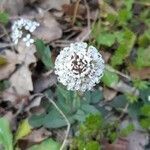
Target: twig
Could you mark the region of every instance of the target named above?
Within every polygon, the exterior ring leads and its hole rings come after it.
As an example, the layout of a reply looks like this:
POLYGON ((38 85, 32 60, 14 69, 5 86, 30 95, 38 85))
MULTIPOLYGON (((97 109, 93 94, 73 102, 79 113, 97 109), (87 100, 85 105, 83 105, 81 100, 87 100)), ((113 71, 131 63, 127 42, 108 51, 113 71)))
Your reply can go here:
POLYGON ((150 2, 145 2, 139 1, 135 1, 134 3, 147 6, 149 7, 150 6, 150 2))
POLYGON ((116 70, 108 65, 106 65, 105 69, 111 72, 113 72, 129 80, 130 81, 131 81, 131 77, 127 75, 126 75, 121 72, 117 70, 116 70))
POLYGON ((87 12, 87 25, 88 31, 85 36, 80 40, 83 41, 87 38, 85 37, 88 37, 89 36, 91 32, 91 28, 90 15, 90 10, 86 0, 84 0, 85 5, 87 12))
MULTIPOLYGON (((14 43, 1 43, 0 41, 0 48, 2 48, 14 46, 14 43)), ((1 38, 1 37, 0 36, 0 38, 1 38)))
POLYGON ((74 13, 72 21, 72 24, 73 26, 76 20, 77 13, 80 1, 81 0, 77 0, 74 11, 74 13))
POLYGON ((70 128, 70 123, 66 116, 62 111, 53 100, 52 100, 46 95, 40 94, 36 94, 43 97, 44 97, 48 99, 51 104, 52 102, 52 104, 62 116, 65 120, 67 124, 67 128, 65 138, 64 136, 64 140, 60 148, 60 150, 63 150, 64 146, 65 147, 67 139, 69 134, 70 128))
POLYGON ((89 30, 91 28, 90 15, 90 10, 86 0, 84 0, 85 5, 87 12, 87 23, 89 30))

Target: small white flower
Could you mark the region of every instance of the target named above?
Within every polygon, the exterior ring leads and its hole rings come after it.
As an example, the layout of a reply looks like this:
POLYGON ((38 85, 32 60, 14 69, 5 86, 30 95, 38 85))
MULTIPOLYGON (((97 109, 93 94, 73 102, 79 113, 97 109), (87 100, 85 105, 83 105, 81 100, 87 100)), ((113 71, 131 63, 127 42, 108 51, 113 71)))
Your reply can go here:
POLYGON ((148 101, 150 102, 150 94, 148 97, 148 101))
POLYGON ((26 46, 29 47, 33 42, 34 44, 34 39, 31 39, 31 35, 29 34, 27 34, 26 37, 23 38, 23 41, 26 42, 26 46))
POLYGON ((31 38, 31 33, 35 31, 34 30, 40 25, 38 22, 29 20, 29 19, 22 18, 14 22, 13 26, 12 27, 12 32, 11 36, 12 40, 14 43, 14 44, 18 44, 18 43, 21 38, 23 42, 24 41, 28 47, 33 43, 34 43, 34 39, 31 38))
POLYGON ((57 57, 55 63, 55 72, 58 76, 58 80, 64 85, 68 87, 67 88, 68 90, 72 90, 83 91, 90 90, 99 82, 101 77, 102 77, 104 69, 104 60, 103 60, 101 55, 94 46, 89 46, 88 48, 87 43, 80 42, 76 42, 78 43, 70 44, 70 46, 69 47, 65 47, 60 53, 57 57))

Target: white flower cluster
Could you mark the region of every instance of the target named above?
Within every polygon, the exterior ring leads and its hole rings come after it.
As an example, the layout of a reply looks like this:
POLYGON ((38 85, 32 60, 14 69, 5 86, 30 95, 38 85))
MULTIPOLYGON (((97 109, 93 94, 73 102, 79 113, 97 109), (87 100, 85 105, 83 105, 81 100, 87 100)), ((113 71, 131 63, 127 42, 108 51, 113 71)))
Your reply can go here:
POLYGON ((27 47, 29 47, 33 42, 34 44, 34 39, 31 38, 31 34, 40 24, 38 22, 29 20, 29 19, 22 18, 14 22, 14 24, 12 26, 12 32, 11 36, 12 40, 15 44, 18 44, 19 39, 20 39, 24 40, 22 41, 25 42, 27 47))
POLYGON ((91 90, 96 84, 97 83, 99 83, 101 77, 102 77, 104 69, 104 60, 103 60, 101 55, 94 46, 89 46, 88 48, 87 43, 82 42, 78 42, 73 44, 72 45, 71 43, 69 47, 65 47, 60 53, 57 57, 55 63, 55 72, 58 76, 58 80, 64 85, 68 87, 66 88, 69 90, 74 90, 81 91, 83 92, 87 90, 91 90))

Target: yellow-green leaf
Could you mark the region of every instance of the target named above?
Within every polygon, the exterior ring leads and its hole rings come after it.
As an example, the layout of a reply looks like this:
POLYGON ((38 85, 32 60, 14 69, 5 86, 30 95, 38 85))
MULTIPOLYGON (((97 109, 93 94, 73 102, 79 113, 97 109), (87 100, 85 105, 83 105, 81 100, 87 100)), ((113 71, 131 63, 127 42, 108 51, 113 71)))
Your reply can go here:
POLYGON ((28 120, 26 119, 24 120, 20 123, 15 136, 15 142, 18 142, 16 141, 26 136, 31 132, 32 128, 28 122, 28 120))
POLYGON ((113 87, 115 85, 119 82, 119 78, 117 74, 113 72, 107 70, 106 69, 102 78, 103 83, 107 86, 109 87, 113 87))
POLYGON ((8 60, 7 62, 7 59, 2 56, 0 56, 0 66, 7 64, 8 60))

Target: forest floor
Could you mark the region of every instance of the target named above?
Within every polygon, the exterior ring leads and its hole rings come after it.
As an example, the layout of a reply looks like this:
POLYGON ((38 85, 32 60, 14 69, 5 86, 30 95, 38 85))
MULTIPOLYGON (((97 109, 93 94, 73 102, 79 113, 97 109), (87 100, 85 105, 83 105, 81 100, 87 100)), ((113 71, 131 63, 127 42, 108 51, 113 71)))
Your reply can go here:
POLYGON ((0 0, 0 150, 58 150, 60 149, 81 150, 150 150, 150 47, 150 0, 0 0), (93 90, 80 93, 67 90, 65 86, 58 82, 55 72, 55 59, 64 48, 75 42, 84 42, 97 48, 105 62, 105 68, 103 76, 93 90), (24 25, 22 19, 26 20, 28 25, 24 25))

